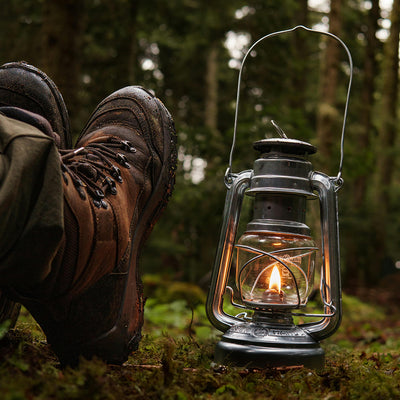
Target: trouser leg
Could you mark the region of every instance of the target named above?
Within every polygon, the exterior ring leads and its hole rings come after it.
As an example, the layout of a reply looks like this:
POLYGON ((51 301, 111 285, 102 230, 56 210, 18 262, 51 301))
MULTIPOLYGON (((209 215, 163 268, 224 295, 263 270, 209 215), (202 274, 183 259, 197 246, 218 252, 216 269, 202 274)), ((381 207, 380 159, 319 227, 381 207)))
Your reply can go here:
POLYGON ((60 158, 54 140, 36 128, 26 123, 0 115, 0 286, 10 286, 18 288, 27 288, 41 281, 49 274, 52 259, 56 253, 63 234, 63 197, 61 175, 60 158))

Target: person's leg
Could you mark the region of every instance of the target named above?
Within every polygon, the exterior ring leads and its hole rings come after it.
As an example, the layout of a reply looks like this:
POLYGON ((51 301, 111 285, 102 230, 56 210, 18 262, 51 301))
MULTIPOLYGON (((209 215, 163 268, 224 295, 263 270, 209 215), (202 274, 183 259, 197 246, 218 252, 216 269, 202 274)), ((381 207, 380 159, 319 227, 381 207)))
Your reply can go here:
MULTIPOLYGON (((35 127, 55 139, 58 146, 64 148, 71 145, 71 138, 69 128, 69 122, 67 110, 61 95, 53 81, 44 73, 38 69, 24 62, 11 62, 0 67, 0 109, 2 114, 12 119, 19 120, 35 127), (44 119, 37 114, 48 119, 51 125, 44 119)), ((8 320, 10 328, 14 326, 18 317, 20 305, 12 301, 4 293, 0 291, 0 324, 8 320)), ((4 169, 4 164, 1 173, 4 177, 9 171, 4 169)), ((0 154, 3 160, 7 159, 7 154, 0 154)), ((10 213, 13 207, 9 206, 6 210, 10 213)), ((9 238, 5 244, 9 245, 9 238)), ((17 162, 14 156, 13 163, 17 162)), ((6 151, 10 154, 10 148, 6 151)), ((20 190, 19 186, 14 190, 20 190)))
MULTIPOLYGON (((2 113, 0 108, 0 261, 0 286, 8 286, 17 283, 22 287, 27 287, 43 280, 50 272, 52 262, 63 234, 63 215, 62 211, 63 197, 60 158, 54 140, 42 131, 31 125, 16 119, 9 118, 2 113)), ((50 125, 43 118, 42 120, 51 132, 50 125)))
POLYGON ((167 203, 173 188, 176 164, 176 137, 172 119, 168 111, 160 101, 147 91, 138 87, 127 87, 116 92, 99 104, 79 139, 75 150, 61 151, 64 195, 64 237, 52 262, 50 272, 42 282, 27 288, 15 284, 9 293, 26 306, 42 327, 49 341, 62 363, 77 363, 80 354, 88 358, 96 356, 112 363, 121 363, 126 360, 130 352, 137 348, 141 335, 144 301, 138 266, 139 255, 145 241, 167 203))

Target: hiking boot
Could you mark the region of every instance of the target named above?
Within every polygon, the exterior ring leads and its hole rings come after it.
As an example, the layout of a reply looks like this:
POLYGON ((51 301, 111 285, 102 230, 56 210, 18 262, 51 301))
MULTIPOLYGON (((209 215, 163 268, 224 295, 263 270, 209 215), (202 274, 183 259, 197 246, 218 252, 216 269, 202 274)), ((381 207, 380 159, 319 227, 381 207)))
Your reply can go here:
MULTIPOLYGON (((71 141, 70 126, 68 114, 63 98, 53 81, 43 72, 25 62, 11 62, 0 66, 0 107, 15 107, 43 116, 50 124, 53 131, 57 134, 56 141, 58 147, 62 149, 71 148, 71 141)), ((3 112, 9 117, 14 118, 6 112, 3 112)), ((22 121, 24 122, 31 123, 30 121, 22 121)))
POLYGON ((44 330, 48 341, 63 364, 77 364, 80 355, 89 358, 96 356, 110 363, 122 364, 139 344, 143 319, 144 298, 138 266, 138 259, 144 243, 167 203, 174 185, 176 162, 176 137, 173 122, 169 113, 160 100, 144 89, 132 86, 116 91, 99 104, 79 138, 75 150, 61 151, 64 182, 64 213, 65 237, 53 262, 52 271, 43 283, 23 292, 16 290, 20 300, 28 309, 44 330))

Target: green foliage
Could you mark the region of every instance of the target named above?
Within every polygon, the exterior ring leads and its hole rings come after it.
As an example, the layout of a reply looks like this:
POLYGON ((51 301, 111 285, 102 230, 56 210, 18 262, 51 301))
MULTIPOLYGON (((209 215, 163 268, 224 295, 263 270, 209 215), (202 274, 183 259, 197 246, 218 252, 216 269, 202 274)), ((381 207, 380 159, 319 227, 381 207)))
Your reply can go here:
POLYGON ((172 281, 166 277, 162 277, 158 275, 144 275, 143 280, 146 290, 147 299, 145 308, 146 312, 145 330, 155 336, 161 336, 164 334, 174 335, 174 337, 187 336, 203 339, 215 336, 215 332, 208 322, 205 311, 204 305, 206 296, 203 290, 196 285, 190 283, 179 281, 172 281))

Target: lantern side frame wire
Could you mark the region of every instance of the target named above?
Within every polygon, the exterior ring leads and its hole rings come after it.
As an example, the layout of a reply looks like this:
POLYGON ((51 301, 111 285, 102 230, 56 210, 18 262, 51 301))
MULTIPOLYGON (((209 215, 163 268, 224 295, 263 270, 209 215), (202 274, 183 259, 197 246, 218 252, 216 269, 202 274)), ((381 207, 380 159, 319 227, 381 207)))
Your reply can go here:
MULTIPOLYGON (((240 68, 238 77, 236 103, 234 121, 233 139, 229 157, 229 162, 224 179, 226 187, 230 187, 236 174, 232 173, 232 169, 233 155, 236 141, 237 131, 238 115, 240 96, 241 78, 245 62, 248 56, 259 43, 267 39, 280 35, 293 32, 300 29, 313 33, 327 36, 337 41, 344 49, 347 55, 349 64, 349 79, 347 87, 346 100, 343 115, 343 120, 341 133, 340 150, 340 158, 339 167, 337 175, 333 178, 337 191, 342 187, 343 183, 342 172, 344 157, 344 142, 346 123, 351 89, 353 77, 353 62, 351 54, 345 43, 338 37, 332 33, 309 28, 302 25, 299 25, 293 28, 279 31, 268 34, 257 40, 248 50, 243 58, 240 68)), ((274 127, 276 125, 273 121, 274 127)))
POLYGON ((337 330, 340 325, 342 314, 341 281, 340 276, 340 261, 339 238, 338 214, 337 195, 337 184, 335 178, 330 177, 320 172, 313 172, 311 176, 312 187, 318 194, 320 204, 321 222, 321 234, 323 267, 323 271, 328 270, 329 273, 321 273, 321 294, 324 304, 325 312, 333 311, 330 318, 325 317, 321 320, 315 323, 306 323, 302 324, 302 328, 318 341, 322 340, 330 336, 337 330))
POLYGON ((227 284, 233 252, 234 242, 237 232, 244 193, 250 184, 250 180, 253 174, 253 170, 246 170, 234 175, 234 179, 227 191, 224 208, 220 239, 218 245, 211 278, 210 287, 207 298, 206 305, 206 313, 211 323, 219 330, 225 332, 233 325, 238 322, 242 322, 243 320, 226 313, 223 308, 223 298, 227 284))

